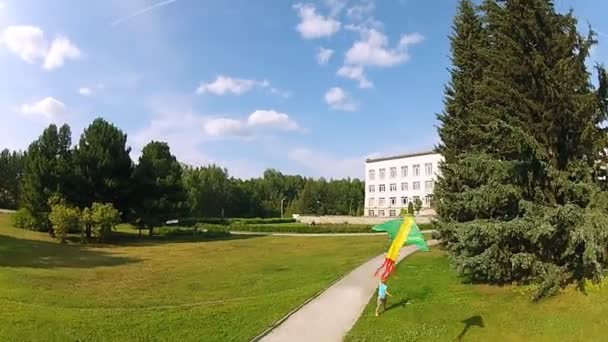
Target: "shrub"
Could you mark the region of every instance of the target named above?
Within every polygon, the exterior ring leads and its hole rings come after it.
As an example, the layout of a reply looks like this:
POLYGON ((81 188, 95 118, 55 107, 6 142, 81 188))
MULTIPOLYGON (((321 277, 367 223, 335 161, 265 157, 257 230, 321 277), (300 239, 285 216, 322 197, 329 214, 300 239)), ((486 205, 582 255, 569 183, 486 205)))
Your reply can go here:
POLYGON ((53 228, 55 237, 62 243, 64 243, 67 235, 68 231, 73 230, 78 230, 80 223, 80 212, 77 208, 71 207, 63 203, 54 204, 51 208, 51 212, 49 215, 49 220, 53 228))
POLYGON ((223 238, 228 237, 231 235, 226 226, 218 225, 200 225, 196 227, 186 227, 166 226, 158 228, 157 231, 158 235, 165 237, 192 236, 205 239, 223 238))
POLYGON ((235 223, 254 224, 272 224, 291 223, 295 223, 296 221, 295 219, 291 218, 240 218, 238 219, 233 219, 234 224, 235 223))
POLYGON ((232 219, 222 218, 213 218, 190 217, 178 219, 178 222, 174 225, 182 227, 193 227, 199 224, 211 224, 224 225, 228 225, 232 223, 232 219))
POLYGON ((35 230, 36 226, 36 222, 34 218, 30 212, 25 208, 21 208, 12 214, 12 222, 14 227, 27 229, 31 230, 35 230))
POLYGON ((408 205, 407 213, 410 215, 414 215, 415 214, 414 210, 414 206, 413 202, 409 202, 408 205))
POLYGON ((118 223, 120 223, 120 212, 114 208, 113 204, 109 203, 93 203, 90 210, 90 221, 93 222, 95 228, 93 232, 100 242, 105 241, 111 232, 118 223))

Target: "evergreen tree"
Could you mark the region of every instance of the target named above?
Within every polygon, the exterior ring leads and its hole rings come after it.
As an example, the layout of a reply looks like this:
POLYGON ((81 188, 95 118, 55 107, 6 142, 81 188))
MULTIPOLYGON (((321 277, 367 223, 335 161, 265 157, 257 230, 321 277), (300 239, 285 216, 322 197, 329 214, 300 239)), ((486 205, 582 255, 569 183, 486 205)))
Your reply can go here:
POLYGON ((597 212, 598 205, 590 202, 603 197, 596 187, 594 167, 599 154, 606 146, 599 123, 605 119, 585 65, 585 60, 594 41, 593 36, 583 37, 578 33, 573 13, 557 14, 550 0, 486 0, 481 7, 481 43, 473 48, 483 68, 480 79, 478 74, 463 75, 460 54, 454 46, 465 45, 469 35, 462 35, 465 17, 472 23, 471 8, 462 1, 455 23, 455 33, 452 41, 455 66, 452 70, 452 82, 454 93, 446 92, 446 110, 441 118, 440 135, 443 143, 439 148, 445 159, 436 191, 440 230, 458 270, 473 280, 495 282, 540 282, 536 297, 551 294, 567 283, 587 279, 597 280, 607 262, 606 238, 597 230, 606 221, 597 212), (458 105, 459 92, 468 97, 464 105, 458 105), (472 90, 459 84, 472 84, 472 90))
POLYGON ((50 209, 48 202, 49 198, 53 195, 58 195, 64 197, 71 192, 72 169, 71 156, 71 131, 69 125, 63 125, 58 131, 56 125, 52 124, 44 130, 41 136, 29 146, 23 169, 23 176, 21 186, 21 207, 31 214, 33 226, 26 228, 52 232, 48 219, 50 209))
POLYGON ((7 148, 0 153, 0 208, 11 209, 17 209, 19 202, 19 186, 22 176, 25 158, 25 155, 21 152, 14 151, 10 152, 7 148))
POLYGON ((74 161, 78 183, 78 196, 76 202, 80 207, 90 207, 94 202, 103 203, 112 203, 121 213, 126 213, 131 192, 131 182, 132 162, 129 154, 131 149, 126 146, 127 135, 113 125, 102 119, 98 118, 85 130, 74 153, 74 161))
POLYGON ((148 228, 151 237, 153 233, 153 228, 161 226, 170 219, 180 216, 185 198, 185 194, 182 184, 182 168, 176 158, 171 154, 169 146, 165 143, 159 142, 151 142, 143 148, 141 156, 133 174, 134 191, 131 208, 135 211, 136 225, 148 228))

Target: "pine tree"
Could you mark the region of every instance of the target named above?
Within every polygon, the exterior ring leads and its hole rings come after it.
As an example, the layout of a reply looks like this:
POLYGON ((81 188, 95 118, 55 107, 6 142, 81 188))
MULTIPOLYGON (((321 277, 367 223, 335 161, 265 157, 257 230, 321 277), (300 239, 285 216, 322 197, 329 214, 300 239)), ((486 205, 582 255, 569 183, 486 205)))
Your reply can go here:
POLYGON ((81 207, 90 207, 94 202, 103 203, 111 203, 120 211, 125 213, 128 208, 129 197, 131 193, 131 182, 132 162, 129 154, 131 149, 126 146, 127 136, 119 129, 99 117, 85 130, 74 153, 74 161, 78 183, 78 196, 76 203, 81 207))
POLYGON ((133 201, 131 206, 135 212, 136 224, 148 228, 151 236, 154 228, 160 226, 170 219, 179 217, 181 213, 185 199, 185 195, 182 183, 182 168, 176 158, 171 154, 169 146, 165 143, 159 142, 151 142, 143 148, 141 156, 133 174, 134 188, 133 201))
MULTIPOLYGON (((594 177, 596 159, 605 146, 598 124, 604 119, 596 91, 591 86, 585 64, 590 48, 594 43, 593 36, 583 37, 578 33, 573 13, 557 14, 550 0, 486 0, 481 7, 482 42, 475 49, 480 64, 484 66, 480 77, 468 75, 469 82, 463 82, 459 64, 452 71, 452 84, 473 84, 473 89, 453 86, 454 93, 446 92, 446 108, 439 131, 442 139, 441 151, 445 159, 436 194, 438 199, 439 228, 456 265, 463 275, 478 281, 501 282, 519 281, 540 283, 536 297, 551 294, 569 282, 597 278, 607 264, 606 238, 598 230, 606 221, 594 208, 593 198, 600 198, 594 177), (468 96, 467 107, 455 105, 460 93, 468 96), (464 108, 458 117, 454 108, 464 108)), ((463 17, 471 19, 469 7, 462 3, 456 19, 453 46, 465 44, 467 36, 460 35, 463 17)), ((455 65, 458 50, 453 49, 455 65)))

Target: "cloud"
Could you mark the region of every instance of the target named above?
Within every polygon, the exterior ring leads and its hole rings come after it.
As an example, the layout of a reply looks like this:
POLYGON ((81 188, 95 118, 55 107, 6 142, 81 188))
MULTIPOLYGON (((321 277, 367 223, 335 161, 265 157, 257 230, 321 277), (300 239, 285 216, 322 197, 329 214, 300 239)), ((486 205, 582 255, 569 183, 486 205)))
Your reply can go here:
POLYGON ((322 65, 326 65, 329 61, 334 53, 335 52, 331 49, 325 48, 320 46, 317 50, 316 60, 318 64, 322 65))
POLYGON ((20 112, 24 115, 32 117, 36 117, 40 116, 49 121, 56 120, 67 113, 65 104, 58 100, 57 100, 52 97, 47 97, 39 101, 29 104, 23 104, 20 108, 20 112))
POLYGON ((365 74, 362 66, 354 66, 344 65, 337 71, 337 75, 350 79, 357 80, 359 83, 359 88, 370 88, 374 86, 367 78, 365 74))
POLYGON ((338 87, 333 87, 328 90, 325 94, 325 100, 327 104, 329 104, 332 109, 346 111, 356 111, 358 108, 358 104, 351 98, 349 94, 342 89, 338 87))
POLYGON ((319 14, 317 14, 316 9, 313 4, 302 4, 298 3, 292 7, 298 12, 300 23, 296 26, 296 30, 300 33, 303 38, 308 39, 313 39, 317 38, 328 37, 334 34, 340 30, 341 24, 340 22, 330 17, 325 17, 319 14))
POLYGON ((363 1, 362 3, 358 4, 347 9, 347 16, 350 20, 357 21, 363 21, 369 18, 369 17, 375 8, 375 4, 371 1, 363 1))
POLYGON ((348 2, 348 0, 325 0, 325 4, 330 10, 330 16, 334 17, 338 15, 346 6, 348 2))
POLYGON ((298 130, 299 128, 298 124, 294 121, 290 119, 288 114, 283 113, 272 110, 256 110, 248 117, 247 124, 251 127, 259 127, 276 128, 282 130, 288 131, 293 130, 298 130))
POLYGON ((27 63, 33 64, 41 61, 43 69, 52 70, 63 66, 65 60, 80 58, 82 54, 78 47, 72 44, 68 38, 63 36, 57 36, 53 41, 49 43, 44 36, 43 30, 35 26, 20 25, 16 26, 8 26, 2 33, 0 37, 0 41, 6 46, 9 51, 18 56, 27 63))
POLYGON ((388 39, 385 34, 375 29, 370 29, 361 31, 361 39, 355 42, 351 48, 346 53, 346 64, 365 66, 390 67, 406 62, 410 57, 407 50, 408 46, 421 42, 423 39, 422 35, 416 33, 409 35, 403 35, 397 47, 391 49, 388 45, 388 39))
POLYGON ((241 95, 250 91, 255 88, 266 89, 272 94, 285 98, 291 97, 291 92, 279 89, 275 87, 271 87, 269 80, 260 80, 235 78, 222 75, 218 75, 214 81, 210 82, 201 82, 195 93, 198 94, 204 94, 208 93, 220 96, 227 95, 241 95))
POLYGON ((178 0, 167 0, 162 2, 161 2, 141 9, 125 17, 120 18, 116 20, 111 23, 111 26, 116 26, 122 23, 132 19, 140 15, 158 8, 169 4, 174 2, 178 0))
POLYGON ((93 90, 91 88, 85 87, 83 87, 78 89, 78 93, 84 96, 91 96, 93 94, 93 90))
POLYGON ((341 178, 354 177, 361 178, 363 175, 365 156, 347 157, 339 157, 326 153, 305 148, 297 148, 289 151, 288 156, 290 160, 306 168, 313 176, 331 178, 341 178))
POLYGON ((256 133, 260 133, 261 130, 267 130, 290 131, 299 130, 299 125, 290 118, 288 114, 283 113, 272 110, 255 110, 244 120, 232 118, 224 117, 213 118, 206 122, 205 127, 205 132, 211 136, 215 137, 230 138, 236 138, 253 137, 256 133))
POLYGON ((0 10, 4 9, 5 7, 5 3, 1 1, 0 2, 0 10))

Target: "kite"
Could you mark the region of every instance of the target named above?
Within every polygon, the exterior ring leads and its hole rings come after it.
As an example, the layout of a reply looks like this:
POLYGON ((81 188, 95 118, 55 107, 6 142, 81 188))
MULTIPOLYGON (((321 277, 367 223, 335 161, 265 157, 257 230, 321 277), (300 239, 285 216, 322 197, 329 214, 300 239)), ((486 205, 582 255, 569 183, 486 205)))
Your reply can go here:
POLYGON ((385 257, 384 263, 376 270, 375 275, 376 276, 383 270, 381 277, 385 279, 391 274, 392 274, 395 268, 395 263, 401 249, 404 244, 413 244, 417 246, 418 250, 429 251, 429 248, 422 234, 411 216, 406 216, 406 217, 389 221, 373 227, 372 230, 377 231, 387 231, 389 238, 392 242, 388 251, 385 257))

